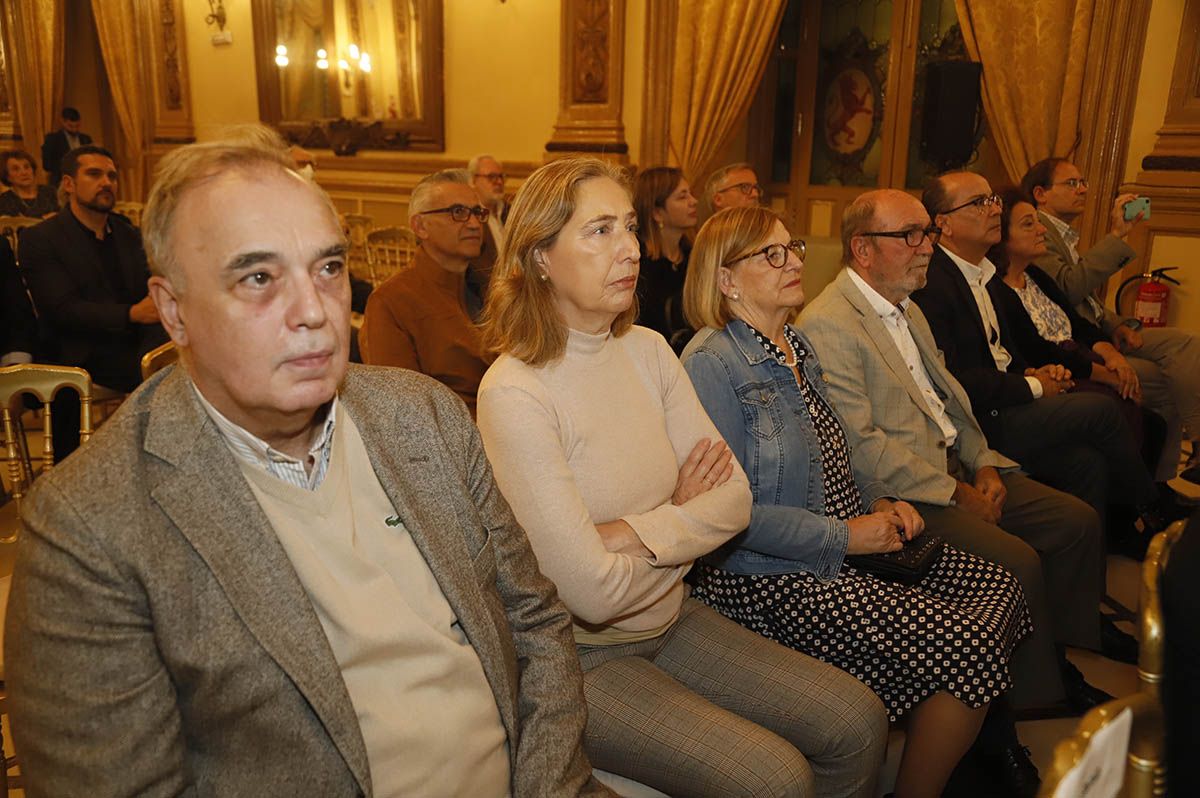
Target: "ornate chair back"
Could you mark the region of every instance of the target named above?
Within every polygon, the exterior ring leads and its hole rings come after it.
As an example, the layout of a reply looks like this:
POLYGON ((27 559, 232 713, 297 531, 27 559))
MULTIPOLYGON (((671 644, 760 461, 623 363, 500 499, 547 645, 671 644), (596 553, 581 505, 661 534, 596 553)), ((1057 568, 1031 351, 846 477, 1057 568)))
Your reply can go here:
POLYGON ((390 277, 408 267, 416 247, 416 237, 409 228, 396 226, 372 229, 367 235, 366 242, 369 268, 373 285, 377 287, 390 277))
POLYGON ((143 210, 143 203, 128 201, 115 203, 113 210, 117 213, 121 214, 127 217, 134 226, 140 227, 141 218, 143 210))
POLYGON ((1165 667, 1165 633, 1161 595, 1161 581, 1167 566, 1171 548, 1181 537, 1187 520, 1178 520, 1152 539, 1142 566, 1142 577, 1139 594, 1139 647, 1138 670, 1139 688, 1161 702, 1161 688, 1165 667))
POLYGON ((177 362, 179 357, 178 351, 173 341, 168 341, 148 352, 142 357, 140 365, 141 375, 143 381, 167 366, 177 362))
POLYGON ((1056 744, 1052 765, 1045 774, 1039 792, 1040 798, 1051 798, 1055 796, 1118 795, 1127 798, 1156 798, 1166 795, 1166 765, 1165 724, 1163 710, 1156 697, 1141 692, 1094 707, 1081 719, 1074 734, 1056 744), (1121 786, 1117 793, 1104 789, 1119 782, 1121 786))
POLYGON ((21 396, 30 393, 43 403, 43 441, 41 457, 41 472, 51 469, 54 461, 51 402, 58 391, 64 388, 74 388, 80 394, 80 444, 86 442, 92 433, 91 403, 93 394, 91 377, 87 371, 76 367, 36 364, 24 364, 0 368, 0 404, 13 499, 19 508, 20 499, 26 494, 35 475, 20 418, 22 411, 21 396))
POLYGON ((345 213, 340 215, 341 224, 349 244, 349 251, 347 255, 347 265, 352 275, 361 279, 370 280, 370 270, 368 262, 366 243, 368 232, 374 224, 374 218, 366 214, 359 214, 345 213))
POLYGON ((10 245, 13 251, 17 256, 19 261, 18 243, 19 233, 21 229, 39 224, 43 220, 21 216, 0 216, 0 234, 7 238, 10 245))

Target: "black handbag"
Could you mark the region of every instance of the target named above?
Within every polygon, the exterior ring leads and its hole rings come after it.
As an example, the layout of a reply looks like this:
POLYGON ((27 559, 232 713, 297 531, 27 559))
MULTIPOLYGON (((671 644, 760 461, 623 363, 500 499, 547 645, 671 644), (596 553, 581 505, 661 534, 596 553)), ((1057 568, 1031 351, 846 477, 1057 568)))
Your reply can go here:
POLYGON ((941 537, 930 535, 922 535, 913 540, 907 541, 902 549, 894 552, 853 555, 847 555, 845 559, 847 564, 861 571, 885 580, 911 585, 915 584, 925 577, 939 559, 945 547, 945 541, 941 537))

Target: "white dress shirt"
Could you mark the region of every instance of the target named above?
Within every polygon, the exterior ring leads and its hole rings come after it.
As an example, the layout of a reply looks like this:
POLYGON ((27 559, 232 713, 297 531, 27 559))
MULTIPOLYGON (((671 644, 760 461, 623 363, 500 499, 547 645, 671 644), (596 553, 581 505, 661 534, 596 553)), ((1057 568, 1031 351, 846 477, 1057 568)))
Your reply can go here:
MULTIPOLYGON (((986 286, 988 282, 996 273, 995 266, 985 257, 975 266, 944 247, 939 245, 959 269, 969 286, 982 322, 989 348, 997 370, 1005 373, 1012 361, 1012 357, 1001 343, 1000 332, 1000 323, 986 286)), ((1025 377, 1035 399, 1043 395, 1042 384, 1036 377, 1025 377)))
POLYGON ((911 333, 905 312, 912 301, 906 298, 898 306, 892 304, 865 281, 852 268, 847 271, 851 279, 863 294, 883 323, 896 345, 923 397, 931 415, 944 435, 947 449, 957 441, 957 430, 946 412, 945 405, 931 384, 919 350, 911 333))

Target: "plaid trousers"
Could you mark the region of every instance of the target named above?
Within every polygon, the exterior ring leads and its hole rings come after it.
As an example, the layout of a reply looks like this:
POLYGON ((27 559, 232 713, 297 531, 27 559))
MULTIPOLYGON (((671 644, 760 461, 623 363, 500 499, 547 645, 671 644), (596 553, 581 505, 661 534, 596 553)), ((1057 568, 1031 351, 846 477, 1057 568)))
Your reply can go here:
POLYGON ((888 728, 884 707, 872 691, 846 672, 773 642, 729 620, 695 599, 686 599, 676 622, 659 638, 612 646, 579 646, 588 712, 584 749, 594 766, 646 783, 673 796, 873 796, 879 768, 885 753, 888 728))

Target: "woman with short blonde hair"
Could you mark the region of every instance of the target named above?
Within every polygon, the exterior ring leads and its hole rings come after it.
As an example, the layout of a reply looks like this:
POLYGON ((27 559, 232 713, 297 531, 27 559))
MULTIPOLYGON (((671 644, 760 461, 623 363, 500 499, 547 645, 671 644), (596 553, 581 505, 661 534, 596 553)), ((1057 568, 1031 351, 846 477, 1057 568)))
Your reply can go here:
POLYGON ((584 746, 593 764, 679 796, 870 796, 887 734, 880 703, 867 689, 843 672, 766 640, 688 598, 683 579, 697 557, 710 553, 746 527, 751 499, 746 480, 703 410, 680 364, 661 336, 630 324, 639 262, 635 215, 627 190, 612 167, 591 159, 568 159, 543 166, 519 190, 511 212, 497 276, 485 310, 484 336, 500 354, 483 379, 478 394, 478 423, 497 483, 529 538, 541 567, 572 614, 589 712, 584 746))
POLYGON ((888 495, 887 486, 878 481, 858 483, 852 470, 843 422, 827 397, 820 364, 807 339, 787 322, 804 301, 802 281, 804 242, 791 237, 780 217, 765 207, 723 209, 700 228, 684 293, 691 323, 719 329, 691 352, 683 364, 706 411, 747 473, 756 499, 746 531, 698 564, 693 574, 695 597, 751 630, 850 672, 877 693, 893 719, 909 716, 908 734, 895 789, 896 798, 931 798, 940 795, 953 769, 975 739, 988 707, 1010 684, 1007 663, 1014 645, 1032 629, 1020 584, 1002 567, 948 547, 914 585, 886 580, 861 569, 852 556, 897 552, 924 532, 924 521, 912 505, 888 495))

